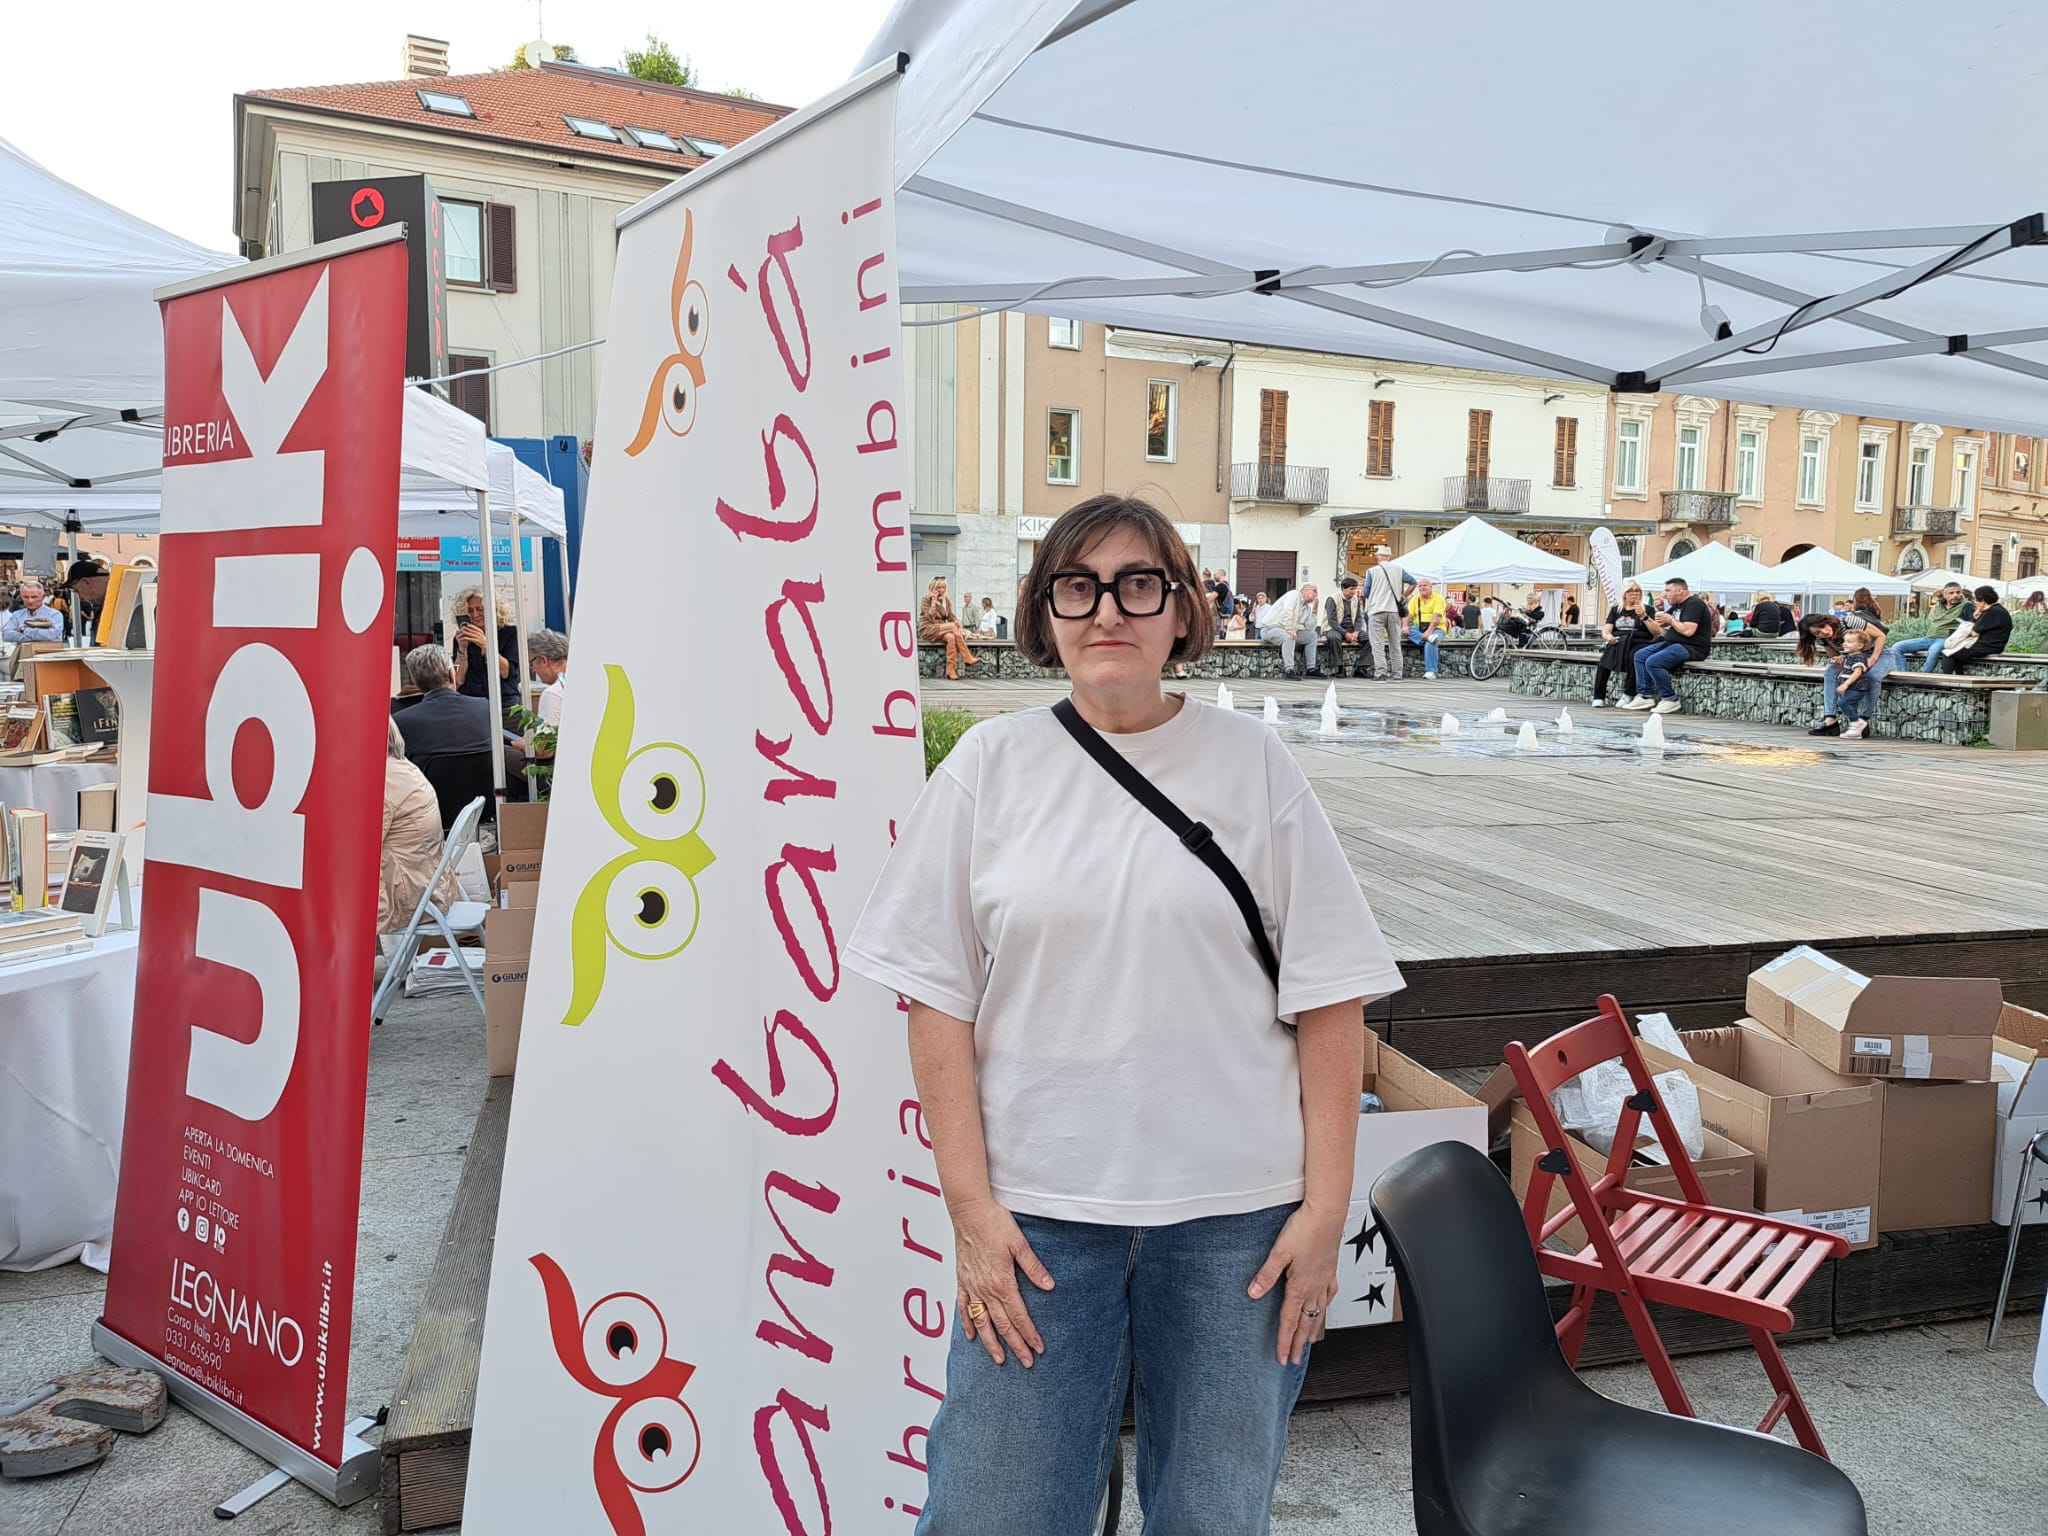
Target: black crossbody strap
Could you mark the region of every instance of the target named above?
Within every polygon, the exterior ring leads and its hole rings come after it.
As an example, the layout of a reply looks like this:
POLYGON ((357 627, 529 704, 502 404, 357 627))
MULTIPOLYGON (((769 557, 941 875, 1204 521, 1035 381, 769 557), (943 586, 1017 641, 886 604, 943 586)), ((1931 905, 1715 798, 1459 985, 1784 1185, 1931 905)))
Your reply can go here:
MULTIPOLYGON (((1216 843, 1207 825, 1194 821, 1123 756, 1105 741, 1080 715, 1070 699, 1062 699, 1051 708, 1056 719, 1103 770, 1158 819, 1219 878, 1240 910, 1266 973, 1277 988, 1280 963, 1266 933, 1255 898, 1243 876, 1216 843)), ((1190 701, 1183 708, 1197 707, 1190 701)))

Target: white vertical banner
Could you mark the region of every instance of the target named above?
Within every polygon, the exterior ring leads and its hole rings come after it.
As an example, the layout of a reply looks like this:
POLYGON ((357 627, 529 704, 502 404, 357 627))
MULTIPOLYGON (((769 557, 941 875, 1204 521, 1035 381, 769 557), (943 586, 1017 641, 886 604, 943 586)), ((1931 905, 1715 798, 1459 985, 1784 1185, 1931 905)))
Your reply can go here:
POLYGON ((838 954, 921 783, 892 172, 895 67, 883 66, 622 218, 586 535, 606 557, 587 568, 556 772, 505 1167, 464 1523, 488 1532, 907 1532, 923 1499, 926 1433, 941 1392, 952 1305, 950 1231, 910 1073, 900 1002, 841 968, 838 954))

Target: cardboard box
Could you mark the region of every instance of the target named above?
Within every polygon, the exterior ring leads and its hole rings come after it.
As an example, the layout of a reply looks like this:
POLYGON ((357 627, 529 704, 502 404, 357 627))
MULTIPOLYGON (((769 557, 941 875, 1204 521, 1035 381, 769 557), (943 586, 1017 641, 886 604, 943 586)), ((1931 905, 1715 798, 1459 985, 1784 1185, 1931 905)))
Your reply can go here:
POLYGON ((508 802, 498 806, 497 818, 499 867, 503 878, 537 878, 540 873, 549 805, 545 802, 526 803, 508 802))
POLYGON ((1996 1082, 1932 1083, 1886 1081, 1884 1087, 1884 1120, 1879 1175, 1878 1231, 1885 1232, 1983 1224, 1989 1221, 1998 1127, 1996 1082))
POLYGON ((1399 1300, 1387 1247, 1369 1207, 1372 1183, 1391 1165, 1421 1147, 1443 1141, 1460 1141, 1484 1153, 1487 1148, 1486 1109, 1479 1101, 1387 1045, 1368 1029, 1362 1091, 1377 1093, 1386 1110, 1360 1116, 1352 1194, 1338 1268, 1338 1292, 1328 1311, 1327 1324, 1332 1328, 1384 1323, 1399 1318, 1399 1300))
MULTIPOLYGON (((1734 1211, 1753 1211, 1755 1159, 1752 1153, 1711 1129, 1705 1131, 1705 1155, 1693 1162, 1709 1204, 1734 1211)), ((1527 1104, 1517 1098, 1512 1109, 1511 1182, 1518 1200, 1526 1196, 1535 1164, 1547 1149, 1527 1104)), ((1665 1163, 1649 1160, 1639 1151, 1624 1180, 1628 1189, 1674 1199, 1684 1199, 1676 1173, 1665 1163)), ((1590 1181, 1602 1177, 1608 1159, 1583 1140, 1567 1134, 1570 1151, 1590 1181)), ((1553 1235, 1575 1249, 1587 1242, 1584 1227, 1575 1217, 1553 1235)), ((1570 1203, 1570 1194, 1561 1179, 1553 1184, 1547 1215, 1553 1215, 1570 1203)))
POLYGON ((490 1076, 511 1076, 515 1067, 536 913, 531 907, 516 909, 493 908, 485 918, 486 949, 483 984, 485 998, 487 1071, 490 1076))
POLYGON ((497 906, 507 909, 531 909, 537 905, 539 881, 530 879, 506 879, 499 888, 497 906))
POLYGON ((1643 1054, 1655 1072, 1681 1071, 1696 1085, 1705 1127, 1753 1153, 1755 1162, 1755 1205, 1762 1212, 1846 1237, 1853 1250, 1875 1247, 1885 1085, 1870 1079, 1846 1079, 1816 1063, 1790 1043, 1748 1019, 1736 1026, 1688 1032, 1683 1040, 1693 1059, 1689 1063, 1642 1041, 1643 1054))
POLYGON ((1782 956, 1750 975, 1747 993, 1753 1018, 1791 1041, 1821 1065, 1847 1076, 1870 1076, 1890 1079, 1975 1082, 1989 1080, 1992 1040, 2002 1003, 2002 989, 1996 978, 1868 977, 1803 946, 1782 956))
POLYGON ((2023 1225, 2048 1223, 2048 1166, 2028 1158, 2028 1146, 2035 1135, 2048 1130, 2048 1064, 2048 1016, 2008 1003, 2003 1006, 1994 1052, 1997 1080, 1997 1133, 1991 1201, 1991 1218, 2002 1226, 2011 1223, 2015 1195, 2022 1186, 2020 1219, 2023 1225))
POLYGON ((1789 1038, 1792 1032, 1789 996, 1815 981, 1839 974, 1846 968, 1811 947, 1802 945, 1788 951, 1762 966, 1748 978, 1745 1002, 1748 1015, 1773 1033, 1789 1038))

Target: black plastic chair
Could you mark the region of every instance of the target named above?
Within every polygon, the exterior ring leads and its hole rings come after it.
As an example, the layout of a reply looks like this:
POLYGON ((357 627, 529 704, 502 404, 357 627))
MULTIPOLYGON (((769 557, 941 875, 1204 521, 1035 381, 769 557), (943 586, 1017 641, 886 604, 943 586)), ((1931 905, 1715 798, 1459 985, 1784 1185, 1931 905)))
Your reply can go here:
POLYGON ((481 798, 485 801, 484 825, 495 825, 494 763, 491 754, 487 751, 480 753, 441 754, 418 757, 411 759, 434 789, 438 800, 444 833, 450 830, 463 809, 474 799, 481 798))
POLYGON ((1403 1158, 1375 1181, 1370 1203, 1388 1242, 1400 1287, 1410 1364, 1414 1512, 1420 1536, 1867 1536, 1863 1503, 1853 1483, 1831 1463, 1789 1444, 1749 1431, 1629 1407, 1604 1397, 1582 1381, 1563 1358, 1520 1210, 1506 1182, 1486 1157, 1462 1143, 1438 1143, 1403 1158))

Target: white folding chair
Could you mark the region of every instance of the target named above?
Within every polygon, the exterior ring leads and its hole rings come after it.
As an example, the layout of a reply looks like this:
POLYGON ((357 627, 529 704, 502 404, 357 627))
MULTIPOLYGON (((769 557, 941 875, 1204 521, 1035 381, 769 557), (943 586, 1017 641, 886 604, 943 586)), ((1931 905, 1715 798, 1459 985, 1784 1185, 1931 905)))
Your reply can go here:
MULTIPOLYGON (((444 911, 435 899, 435 892, 469 846, 476 842, 486 799, 480 796, 470 801, 457 816, 444 841, 443 858, 426 887, 387 964, 387 969, 373 1000, 373 1024, 381 1024, 391 996, 407 974, 416 955, 424 925, 430 922, 451 951, 457 950, 460 936, 481 936, 489 908, 487 903, 457 900, 444 911)), ((463 978, 481 1014, 486 1010, 480 987, 466 963, 460 965, 463 978)))

